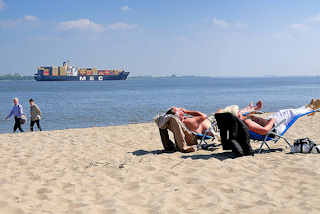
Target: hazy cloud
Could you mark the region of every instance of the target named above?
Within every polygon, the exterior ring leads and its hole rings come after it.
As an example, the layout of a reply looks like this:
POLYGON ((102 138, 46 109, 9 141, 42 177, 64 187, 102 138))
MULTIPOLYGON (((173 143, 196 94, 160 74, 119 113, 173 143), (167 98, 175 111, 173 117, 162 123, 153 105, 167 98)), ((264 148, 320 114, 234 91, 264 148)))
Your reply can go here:
POLYGON ((272 37, 278 39, 286 39, 284 40, 293 39, 298 39, 307 32, 312 32, 314 27, 314 23, 316 22, 320 22, 320 14, 304 19, 299 23, 288 25, 282 32, 278 32, 273 34, 272 37))
POLYGON ((213 25, 214 24, 221 27, 226 28, 228 28, 230 25, 230 23, 226 21, 221 19, 217 19, 215 16, 212 21, 213 21, 213 25))
POLYGON ((119 9, 124 12, 127 11, 131 10, 131 8, 130 8, 126 5, 124 6, 123 6, 119 9))
POLYGON ((225 29, 234 29, 232 30, 236 29, 239 30, 246 29, 248 28, 248 24, 237 22, 231 22, 221 19, 219 19, 215 17, 212 19, 212 23, 217 26, 225 29))
POLYGON ((279 33, 274 33, 270 36, 273 38, 279 40, 291 40, 295 39, 293 35, 291 33, 287 32, 277 32, 279 33))
POLYGON ((0 10, 4 9, 6 5, 5 6, 5 2, 2 0, 0 0, 0 10))
POLYGON ((58 24, 58 29, 66 31, 71 30, 90 30, 98 32, 101 32, 105 30, 104 26, 99 24, 93 23, 95 22, 88 20, 90 19, 80 19, 78 20, 74 20, 62 22, 58 24))
POLYGON ((248 28, 248 24, 238 23, 234 24, 234 26, 238 29, 244 29, 248 28))
POLYGON ((307 20, 310 22, 320 22, 320 14, 316 14, 318 15, 313 16, 307 20))
POLYGON ((80 19, 78 20, 74 20, 62 22, 58 23, 58 29, 61 30, 65 31, 72 30, 89 30, 97 32, 102 32, 108 30, 129 30, 133 29, 137 27, 138 26, 134 24, 130 24, 122 22, 117 22, 112 24, 106 25, 98 24, 93 22, 88 19, 80 19))
POLYGON ((118 22, 116 23, 115 23, 108 25, 108 29, 115 30, 129 30, 137 28, 137 25, 133 24, 129 24, 122 22, 118 22))
POLYGON ((310 16, 310 17, 303 20, 301 20, 300 24, 291 24, 289 27, 289 29, 299 31, 305 31, 309 29, 314 28, 314 25, 320 23, 320 13, 317 14, 312 16, 310 16))
POLYGON ((0 27, 3 28, 7 28, 16 26, 19 22, 16 20, 0 20, 0 27))
POLYGON ((0 20, 0 27, 4 27, 6 28, 10 27, 14 27, 19 24, 29 22, 37 21, 39 19, 35 16, 30 15, 26 15, 22 18, 11 20, 0 20))
POLYGON ((35 16, 29 15, 25 15, 24 18, 25 21, 36 21, 39 19, 35 16))
POLYGON ((303 32, 307 30, 308 30, 308 26, 304 24, 293 24, 288 27, 292 30, 294 30, 298 31, 303 32))

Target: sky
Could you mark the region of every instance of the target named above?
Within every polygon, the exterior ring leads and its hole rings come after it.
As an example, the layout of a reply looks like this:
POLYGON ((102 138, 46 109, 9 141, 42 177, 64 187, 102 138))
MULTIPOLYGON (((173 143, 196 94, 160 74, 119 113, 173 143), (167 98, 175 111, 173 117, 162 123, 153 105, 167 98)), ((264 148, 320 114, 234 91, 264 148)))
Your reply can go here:
POLYGON ((18 0, 0 0, 0 74, 11 74, 18 73, 26 75, 33 75, 39 65, 60 65, 63 61, 68 60, 77 67, 95 67, 99 69, 124 69, 130 72, 130 76, 153 75, 151 76, 182 75, 210 76, 217 77, 296 76, 305 75, 309 76, 320 75, 320 62, 319 58, 320 44, 320 0, 303 1, 299 0, 266 0, 262 1, 248 0, 165 0, 158 1, 142 0, 57 0, 53 1, 35 0, 22 1, 18 0))

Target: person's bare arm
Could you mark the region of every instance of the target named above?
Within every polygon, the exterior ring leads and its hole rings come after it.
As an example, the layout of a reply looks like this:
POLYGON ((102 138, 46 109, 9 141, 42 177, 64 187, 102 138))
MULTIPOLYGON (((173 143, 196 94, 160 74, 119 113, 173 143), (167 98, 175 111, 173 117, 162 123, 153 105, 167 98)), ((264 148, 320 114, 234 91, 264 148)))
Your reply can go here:
POLYGON ((193 116, 198 116, 199 118, 199 116, 204 119, 208 118, 207 117, 207 115, 201 112, 197 111, 187 110, 182 108, 181 110, 186 114, 193 116))
POLYGON ((265 135, 272 129, 275 122, 275 121, 273 118, 269 120, 265 125, 266 126, 262 126, 257 123, 254 121, 250 119, 245 119, 244 122, 248 127, 249 129, 250 130, 256 133, 261 135, 265 135))

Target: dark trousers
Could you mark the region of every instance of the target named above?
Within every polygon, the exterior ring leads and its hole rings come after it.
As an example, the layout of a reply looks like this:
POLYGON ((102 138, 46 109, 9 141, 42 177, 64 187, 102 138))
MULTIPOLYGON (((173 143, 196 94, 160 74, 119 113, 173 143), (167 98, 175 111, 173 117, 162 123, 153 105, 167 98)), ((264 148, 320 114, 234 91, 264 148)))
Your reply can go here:
POLYGON ((33 131, 34 124, 36 123, 37 126, 40 131, 42 131, 40 124, 40 120, 38 120, 32 121, 31 119, 30 124, 30 130, 33 131))
POLYGON ((177 151, 176 150, 175 144, 171 141, 169 137, 168 130, 166 129, 160 129, 159 127, 159 130, 161 138, 162 144, 164 148, 165 152, 177 151))
POLYGON ((21 127, 20 118, 16 117, 15 118, 14 117, 15 121, 13 129, 13 133, 14 131, 15 133, 18 128, 20 131, 20 132, 24 132, 24 131, 21 127))

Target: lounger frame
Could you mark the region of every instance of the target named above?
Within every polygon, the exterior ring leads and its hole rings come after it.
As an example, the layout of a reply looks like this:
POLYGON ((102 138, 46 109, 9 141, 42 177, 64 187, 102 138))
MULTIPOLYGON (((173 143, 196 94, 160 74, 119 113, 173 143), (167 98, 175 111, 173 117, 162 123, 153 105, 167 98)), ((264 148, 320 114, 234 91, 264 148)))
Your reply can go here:
POLYGON ((288 124, 285 129, 281 134, 277 134, 277 133, 273 131, 275 129, 281 125, 285 122, 285 119, 281 121, 281 122, 265 135, 260 135, 251 131, 249 131, 251 139, 257 141, 262 141, 258 153, 261 153, 263 147, 265 144, 270 151, 270 148, 267 142, 270 141, 274 141, 272 142, 276 143, 281 139, 282 139, 289 145, 290 149, 292 146, 287 138, 283 136, 292 125, 300 118, 306 115, 309 115, 316 112, 320 112, 320 107, 319 109, 313 110, 309 112, 295 116, 288 124))

